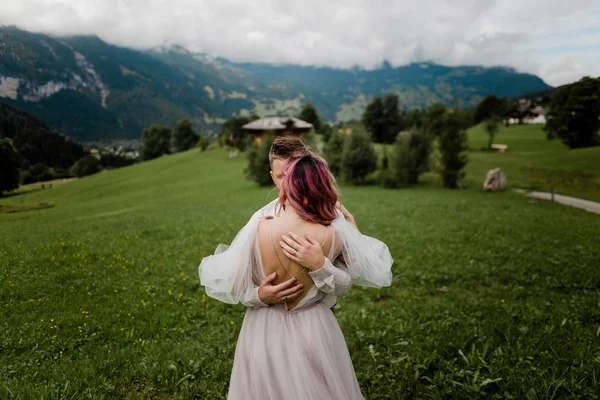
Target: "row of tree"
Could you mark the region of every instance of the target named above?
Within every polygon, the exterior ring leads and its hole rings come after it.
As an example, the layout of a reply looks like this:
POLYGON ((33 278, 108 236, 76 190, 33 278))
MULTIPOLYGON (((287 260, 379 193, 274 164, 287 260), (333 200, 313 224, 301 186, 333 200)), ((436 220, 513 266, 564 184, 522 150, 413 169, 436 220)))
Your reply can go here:
POLYGON ((210 142, 207 138, 195 132, 192 127, 188 119, 182 119, 176 123, 172 130, 167 126, 156 124, 151 125, 143 130, 141 136, 141 147, 140 156, 143 161, 154 159, 166 154, 176 153, 188 150, 194 147, 200 147, 203 151, 207 148, 210 142))
MULTIPOLYGON (((385 187, 392 188, 403 187, 417 183, 420 175, 433 169, 438 172, 445 187, 457 188, 465 174, 463 170, 467 162, 465 123, 464 114, 447 108, 440 104, 433 105, 417 116, 413 113, 402 113, 399 109, 399 102, 397 96, 391 95, 383 99, 375 98, 365 111, 363 118, 367 133, 356 130, 350 135, 330 130, 323 151, 332 172, 339 180, 359 185, 371 182, 379 182, 385 187), (383 155, 379 157, 373 142, 383 144, 383 155), (405 128, 408 115, 413 121, 408 131, 400 131, 405 128), (388 146, 393 143, 391 154, 388 154, 388 146)), ((273 136, 264 137, 261 145, 251 145, 248 154, 247 176, 261 185, 271 185, 268 156, 273 136)), ((314 106, 306 105, 301 115, 315 126, 319 126, 322 132, 325 124, 320 121, 314 106)))
MULTIPOLYGON (((348 136, 336 132, 324 147, 324 155, 328 162, 333 173, 342 177, 347 183, 360 184, 364 183, 369 175, 377 170, 378 158, 372 141, 383 143, 383 153, 380 165, 379 181, 385 187, 393 188, 402 187, 418 183, 419 176, 423 173, 434 169, 439 173, 444 187, 457 188, 465 174, 463 170, 467 162, 466 152, 467 144, 464 115, 439 104, 435 104, 422 113, 423 117, 418 119, 408 130, 398 132, 399 122, 394 126, 394 130, 384 129, 376 124, 365 123, 369 136, 357 131, 348 136), (393 144, 392 151, 389 155, 385 144, 393 144), (391 132, 396 132, 393 141, 391 132), (384 136, 378 135, 383 132, 384 136)), ((382 100, 375 98, 363 115, 363 120, 372 120, 373 110, 378 108, 380 104, 388 104, 383 115, 391 121, 402 121, 402 116, 396 112, 398 103, 391 95, 382 100)))

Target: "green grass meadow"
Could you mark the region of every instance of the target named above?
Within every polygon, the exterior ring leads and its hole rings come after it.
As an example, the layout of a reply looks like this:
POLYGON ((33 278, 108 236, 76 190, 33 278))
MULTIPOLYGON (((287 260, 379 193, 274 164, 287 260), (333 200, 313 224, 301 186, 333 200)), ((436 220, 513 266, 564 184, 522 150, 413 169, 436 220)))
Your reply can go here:
POLYGON ((485 178, 487 170, 499 167, 506 173, 508 186, 549 192, 551 187, 560 194, 584 198, 595 201, 600 201, 600 147, 570 150, 559 140, 547 140, 541 125, 516 125, 508 127, 502 127, 493 142, 509 146, 505 154, 479 150, 488 146, 488 136, 482 124, 472 127, 468 132, 470 150, 468 156, 470 161, 466 169, 467 173, 466 183, 480 188, 485 178))
MULTIPOLYGON (((244 307, 227 305, 206 297, 196 270, 203 256, 211 254, 220 242, 229 243, 253 212, 275 196, 274 191, 256 186, 244 178, 245 157, 229 160, 226 152, 218 149, 202 153, 195 150, 92 176, 45 190, 0 199, 0 399, 221 399, 226 396, 237 336, 243 320, 244 307)), ((343 200, 355 215, 361 231, 387 242, 395 260, 393 286, 380 290, 354 287, 334 308, 345 337, 363 393, 369 399, 600 399, 600 216, 554 203, 530 199, 512 192, 484 193, 480 187, 488 167, 505 167, 510 184, 527 184, 530 174, 524 167, 587 171, 597 178, 598 167, 581 155, 597 160, 598 150, 570 152, 557 142, 534 141, 520 150, 519 126, 499 133, 497 143, 509 143, 509 154, 471 151, 466 190, 442 190, 429 175, 423 185, 403 190, 342 186, 343 200), (529 152, 540 153, 522 165, 509 160, 529 152)), ((484 132, 470 131, 471 143, 485 143, 484 132)), ((593 189, 588 197, 594 199, 600 191, 593 189)))

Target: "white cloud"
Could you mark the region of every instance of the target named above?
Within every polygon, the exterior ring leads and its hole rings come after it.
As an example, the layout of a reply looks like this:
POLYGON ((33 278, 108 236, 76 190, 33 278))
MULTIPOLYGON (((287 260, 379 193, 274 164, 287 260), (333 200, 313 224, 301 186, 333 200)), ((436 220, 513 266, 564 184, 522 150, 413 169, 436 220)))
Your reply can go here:
POLYGON ((463 0, 449 1, 335 0, 324 2, 317 0, 292 1, 288 0, 211 0, 20 0, 4 3, 0 15, 0 23, 16 25, 24 29, 61 35, 80 34, 94 34, 109 42, 129 47, 144 48, 158 46, 166 42, 180 44, 193 50, 219 55, 235 61, 259 61, 348 67, 359 65, 368 68, 377 67, 385 58, 395 65, 427 60, 449 65, 471 64, 484 65, 508 65, 520 71, 538 74, 550 84, 557 85, 577 80, 584 74, 598 75, 600 63, 600 2, 591 0, 536 0, 524 1, 463 0))

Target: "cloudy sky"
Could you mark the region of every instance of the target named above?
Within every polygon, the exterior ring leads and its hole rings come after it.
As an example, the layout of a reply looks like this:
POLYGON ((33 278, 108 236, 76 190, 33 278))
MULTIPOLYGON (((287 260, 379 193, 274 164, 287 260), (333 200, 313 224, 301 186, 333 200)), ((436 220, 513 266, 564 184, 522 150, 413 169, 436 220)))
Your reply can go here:
POLYGON ((503 65, 539 75, 549 84, 556 85, 572 82, 585 75, 600 76, 600 0, 530 0, 524 1, 502 0, 404 0, 212 0, 2 0, 0 11, 0 24, 17 26, 27 30, 61 35, 80 34, 96 34, 109 43, 138 48, 148 48, 170 43, 180 44, 193 50, 225 57, 234 61, 261 61, 349 67, 357 65, 367 68, 377 67, 386 59, 396 66, 418 61, 431 61, 447 65, 503 65))

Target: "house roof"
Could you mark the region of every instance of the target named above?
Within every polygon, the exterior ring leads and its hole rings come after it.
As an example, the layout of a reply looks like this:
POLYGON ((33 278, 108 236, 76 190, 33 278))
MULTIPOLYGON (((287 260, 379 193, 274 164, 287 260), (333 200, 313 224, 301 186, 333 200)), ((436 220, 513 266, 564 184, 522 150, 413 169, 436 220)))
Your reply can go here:
POLYGON ((263 118, 249 123, 242 126, 243 129, 252 130, 280 130, 285 129, 291 124, 293 128, 304 129, 309 129, 313 127, 313 125, 305 121, 292 117, 270 117, 266 118, 263 118))

